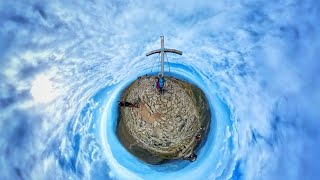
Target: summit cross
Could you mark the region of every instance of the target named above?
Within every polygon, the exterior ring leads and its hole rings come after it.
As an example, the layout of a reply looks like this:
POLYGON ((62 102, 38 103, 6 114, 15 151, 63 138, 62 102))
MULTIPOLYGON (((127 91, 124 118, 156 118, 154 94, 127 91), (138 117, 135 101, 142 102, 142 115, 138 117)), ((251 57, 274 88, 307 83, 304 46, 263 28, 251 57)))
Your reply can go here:
POLYGON ((161 74, 163 78, 164 75, 164 54, 168 52, 177 54, 182 55, 182 51, 181 51, 174 49, 170 49, 164 48, 164 36, 160 36, 161 40, 161 49, 154 50, 147 53, 146 56, 151 56, 149 55, 160 53, 161 55, 161 74))

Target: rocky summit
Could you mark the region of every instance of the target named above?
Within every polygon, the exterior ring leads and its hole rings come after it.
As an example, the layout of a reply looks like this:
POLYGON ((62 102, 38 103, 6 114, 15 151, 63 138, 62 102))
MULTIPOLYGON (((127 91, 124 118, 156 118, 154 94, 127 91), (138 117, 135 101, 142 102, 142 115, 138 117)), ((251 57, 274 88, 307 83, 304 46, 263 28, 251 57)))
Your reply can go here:
POLYGON ((195 155, 197 148, 207 134, 211 116, 208 104, 204 94, 198 87, 190 83, 170 77, 166 77, 165 93, 161 94, 155 88, 155 76, 145 76, 139 78, 130 85, 122 92, 120 100, 126 102, 132 103, 136 107, 127 107, 119 106, 119 112, 117 130, 117 135, 120 141, 128 151, 140 159, 151 164, 160 164, 172 159, 183 159, 194 160, 195 155))

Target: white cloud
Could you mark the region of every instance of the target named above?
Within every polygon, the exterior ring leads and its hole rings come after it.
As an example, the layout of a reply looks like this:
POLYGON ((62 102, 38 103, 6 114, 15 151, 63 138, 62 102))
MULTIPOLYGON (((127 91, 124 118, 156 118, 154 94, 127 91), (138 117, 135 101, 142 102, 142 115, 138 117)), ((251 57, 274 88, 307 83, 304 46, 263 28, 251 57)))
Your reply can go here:
MULTIPOLYGON (((315 162, 306 153, 315 154, 319 143, 318 139, 319 113, 318 108, 320 100, 318 73, 320 69, 318 59, 320 46, 318 21, 319 17, 318 3, 311 0, 301 2, 288 0, 280 2, 246 1, 235 2, 231 1, 187 1, 182 3, 174 1, 158 2, 127 1, 53 2, 48 3, 30 2, 1 2, 0 16, 0 38, 5 40, 0 42, 0 80, 3 84, 0 91, 1 111, 6 112, 4 118, 13 120, 15 110, 27 111, 20 104, 38 102, 43 105, 35 105, 36 111, 47 112, 43 116, 42 131, 44 139, 54 139, 54 135, 62 137, 68 122, 78 116, 90 97, 103 87, 110 86, 139 75, 142 66, 152 67, 153 59, 144 58, 145 52, 159 47, 159 35, 164 34, 167 47, 181 49, 184 53, 182 57, 168 56, 172 61, 191 66, 205 78, 205 82, 213 86, 211 90, 227 102, 239 135, 237 143, 239 147, 235 153, 238 159, 242 159, 243 173, 249 179, 256 179, 262 176, 273 178, 298 178, 303 175, 314 178, 314 169, 309 166, 315 162), (285 171, 294 163, 308 168, 300 170, 298 165, 292 167, 293 171, 285 171), (304 152, 300 151, 303 146, 309 147, 304 152), (254 141, 253 132, 257 136, 254 141), (283 158, 285 154, 289 160, 283 158), (277 168, 285 170, 279 172, 277 168)), ((0 127, 15 127, 1 121, 0 127)), ((231 136, 235 129, 229 128, 231 136)), ((49 162, 46 167, 54 163, 49 162)))

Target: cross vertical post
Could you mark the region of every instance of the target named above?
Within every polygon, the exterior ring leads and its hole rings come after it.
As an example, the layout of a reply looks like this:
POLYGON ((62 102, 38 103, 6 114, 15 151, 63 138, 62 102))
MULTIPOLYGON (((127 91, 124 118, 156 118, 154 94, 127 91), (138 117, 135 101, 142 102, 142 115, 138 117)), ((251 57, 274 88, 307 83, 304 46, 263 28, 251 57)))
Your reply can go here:
POLYGON ((161 40, 161 74, 163 78, 164 72, 164 36, 160 36, 161 40))

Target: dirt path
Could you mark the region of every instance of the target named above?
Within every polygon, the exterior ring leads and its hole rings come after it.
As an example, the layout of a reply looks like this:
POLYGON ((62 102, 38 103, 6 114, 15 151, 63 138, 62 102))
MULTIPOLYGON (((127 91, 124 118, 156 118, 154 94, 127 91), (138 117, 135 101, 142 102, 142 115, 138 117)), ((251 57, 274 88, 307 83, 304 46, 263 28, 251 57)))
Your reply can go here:
POLYGON ((161 113, 158 112, 150 115, 149 114, 148 108, 146 107, 145 103, 140 103, 139 106, 140 104, 140 108, 137 109, 138 113, 141 114, 143 120, 147 122, 152 123, 155 121, 156 121, 161 118, 161 113))

